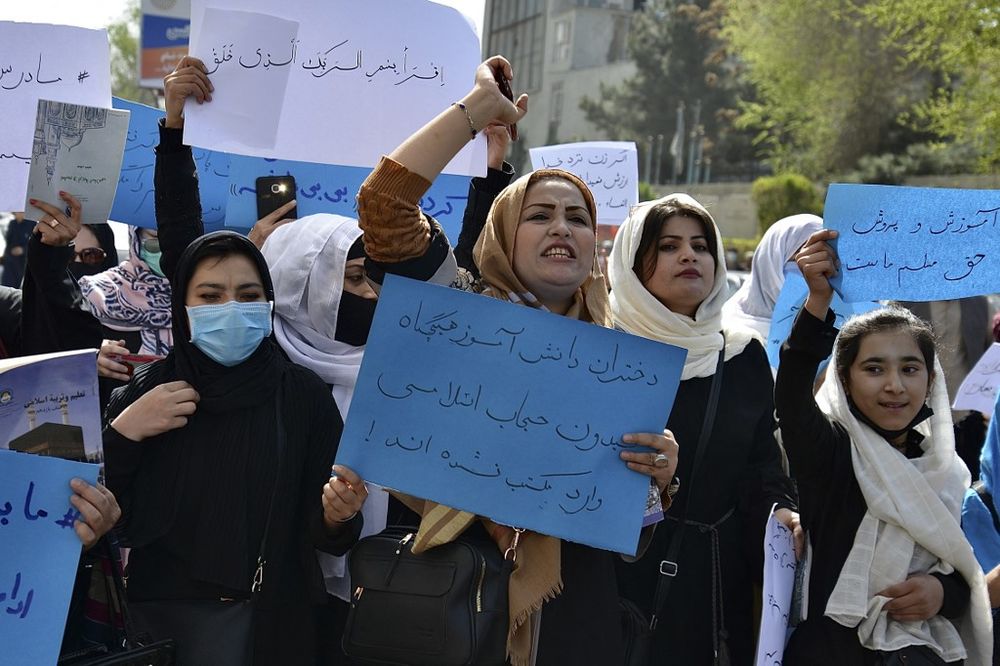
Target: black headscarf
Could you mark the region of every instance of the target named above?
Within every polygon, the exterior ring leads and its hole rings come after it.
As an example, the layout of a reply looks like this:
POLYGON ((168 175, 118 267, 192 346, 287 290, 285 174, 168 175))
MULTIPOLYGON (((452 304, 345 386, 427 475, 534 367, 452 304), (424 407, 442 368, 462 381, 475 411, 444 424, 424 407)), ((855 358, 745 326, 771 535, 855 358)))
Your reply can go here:
POLYGON ((105 260, 100 265, 91 265, 80 262, 71 261, 68 268, 73 277, 78 280, 84 276, 91 276, 105 271, 118 265, 118 256, 113 231, 108 223, 84 225, 94 234, 99 246, 105 253, 105 260))
POLYGON ((176 377, 189 383, 198 391, 201 399, 198 407, 211 411, 227 411, 261 403, 273 396, 277 383, 277 378, 284 360, 273 334, 264 339, 258 348, 248 359, 233 367, 226 367, 208 357, 191 342, 185 298, 190 281, 200 261, 211 254, 211 248, 223 243, 231 246, 241 255, 251 260, 260 275, 266 299, 273 304, 274 298, 273 284, 266 261, 257 248, 245 236, 229 231, 218 231, 200 237, 190 244, 179 259, 172 287, 172 326, 174 345, 172 354, 176 377))
MULTIPOLYGON (((232 232, 218 231, 193 240, 179 260, 172 289, 174 350, 162 361, 141 367, 130 384, 115 392, 108 409, 109 423, 127 406, 159 384, 184 379, 198 391, 201 400, 186 426, 143 441, 143 461, 135 477, 126 533, 132 546, 140 548, 162 539, 167 549, 180 555, 193 579, 244 593, 249 587, 276 476, 277 456, 276 391, 289 364, 270 335, 247 360, 230 368, 217 363, 191 344, 185 302, 186 289, 200 261, 211 254, 212 247, 225 242, 256 265, 268 300, 273 300, 273 287, 265 259, 248 239, 232 232)), ((109 461, 109 480, 114 472, 109 461)))

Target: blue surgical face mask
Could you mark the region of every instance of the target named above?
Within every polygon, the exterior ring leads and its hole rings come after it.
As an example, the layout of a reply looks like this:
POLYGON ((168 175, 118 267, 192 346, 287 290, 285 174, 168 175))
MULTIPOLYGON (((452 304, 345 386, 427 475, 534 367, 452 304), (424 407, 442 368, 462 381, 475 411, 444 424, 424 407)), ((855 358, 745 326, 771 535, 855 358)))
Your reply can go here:
POLYGON ((140 246, 140 259, 146 263, 152 273, 161 277, 165 277, 160 266, 160 262, 162 254, 161 251, 149 252, 144 246, 140 246))
POLYGON ((271 316, 272 306, 271 302, 241 302, 232 301, 219 305, 186 306, 191 332, 191 342, 200 350, 216 362, 227 367, 235 366, 248 358, 258 347, 263 339, 271 333, 272 320, 271 316))

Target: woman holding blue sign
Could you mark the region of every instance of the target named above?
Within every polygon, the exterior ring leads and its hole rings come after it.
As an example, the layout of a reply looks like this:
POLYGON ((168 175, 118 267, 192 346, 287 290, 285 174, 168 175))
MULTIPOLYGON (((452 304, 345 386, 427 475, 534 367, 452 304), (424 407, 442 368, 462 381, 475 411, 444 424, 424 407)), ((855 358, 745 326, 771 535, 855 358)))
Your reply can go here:
POLYGON ((129 385, 116 392, 108 409, 105 436, 108 482, 123 506, 122 529, 131 546, 128 590, 134 613, 156 637, 176 640, 182 663, 315 664, 314 606, 323 600, 322 579, 313 549, 342 555, 356 540, 363 520, 357 514, 365 498, 364 484, 351 470, 337 467, 335 480, 329 474, 343 423, 328 387, 315 373, 288 360, 272 333, 273 285, 266 261, 250 240, 230 231, 204 235, 194 160, 179 131, 184 99, 208 84, 201 61, 185 57, 167 80, 167 113, 156 158, 157 221, 164 273, 171 276, 173 351, 163 360, 140 367, 129 385))
MULTIPOLYGON (((596 255, 596 204, 585 182, 562 170, 540 170, 519 179, 499 193, 473 251, 480 278, 456 267, 451 248, 439 225, 419 209, 420 196, 456 153, 482 129, 493 124, 511 125, 527 113, 527 95, 514 99, 504 97, 497 80, 512 81, 513 73, 507 60, 495 56, 478 67, 473 91, 439 115, 381 161, 358 193, 359 220, 376 282, 385 271, 441 283, 602 326, 611 325, 606 286, 596 255)), ((622 653, 618 599, 611 553, 535 533, 524 533, 515 539, 515 530, 432 502, 417 500, 413 505, 423 516, 413 549, 414 554, 454 540, 462 533, 486 530, 502 550, 515 543, 518 555, 509 586, 510 602, 506 652, 511 664, 621 663, 622 653)), ((664 498, 676 464, 676 445, 668 434, 625 434, 625 441, 654 449, 653 453, 621 453, 627 466, 652 478, 664 498)), ((489 655, 490 663, 503 662, 503 655, 489 655)))
POLYGON ((627 332, 688 349, 680 386, 667 426, 680 444, 679 491, 643 558, 632 564, 619 563, 619 581, 623 594, 649 615, 658 617, 652 651, 667 663, 698 665, 720 663, 719 655, 728 654, 730 664, 752 664, 755 638, 752 629, 753 585, 762 570, 763 531, 773 504, 777 518, 794 530, 797 526, 794 491, 781 465, 781 454, 773 435, 774 429, 771 374, 764 349, 748 329, 724 325, 721 312, 726 296, 726 265, 720 254, 721 235, 709 212, 689 195, 675 194, 637 206, 617 232, 609 263, 612 311, 616 325, 627 332), (712 395, 716 395, 716 413, 712 413, 712 395))
POLYGON ((813 235, 795 258, 810 289, 807 299, 781 352, 775 399, 784 442, 801 495, 803 520, 812 550, 806 619, 796 627, 785 652, 784 664, 828 665, 992 663, 991 617, 982 570, 959 524, 959 511, 970 473, 956 454, 948 398, 932 335, 925 323, 901 308, 883 308, 852 318, 839 333, 833 326, 831 279, 840 265, 829 243, 837 232, 825 229, 813 235), (818 364, 832 352, 824 384, 814 400, 811 389, 818 364))

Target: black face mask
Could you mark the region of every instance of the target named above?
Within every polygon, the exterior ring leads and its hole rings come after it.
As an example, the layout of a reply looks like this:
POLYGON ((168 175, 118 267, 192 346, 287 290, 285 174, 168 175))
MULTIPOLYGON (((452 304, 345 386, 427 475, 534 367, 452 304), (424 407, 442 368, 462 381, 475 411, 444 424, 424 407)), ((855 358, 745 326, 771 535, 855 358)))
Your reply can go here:
POLYGON ((67 268, 76 281, 85 276, 92 276, 103 272, 105 269, 102 264, 89 264, 82 262, 73 261, 68 264, 67 268))
POLYGON ((338 311, 335 339, 346 344, 359 347, 366 344, 371 327, 377 303, 377 299, 367 299, 345 291, 343 291, 338 311))

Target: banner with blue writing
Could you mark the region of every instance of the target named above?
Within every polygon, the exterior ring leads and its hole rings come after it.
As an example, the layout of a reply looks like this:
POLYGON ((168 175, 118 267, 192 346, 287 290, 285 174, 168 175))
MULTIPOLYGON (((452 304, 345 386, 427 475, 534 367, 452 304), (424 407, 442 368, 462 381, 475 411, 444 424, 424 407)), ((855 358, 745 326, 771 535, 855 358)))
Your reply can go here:
POLYGON ((56 663, 58 657, 82 544, 72 526, 79 514, 70 503, 70 479, 80 478, 92 484, 97 481, 98 465, 0 450, 0 662, 9 666, 33 666, 56 663))
MULTIPOLYGON (((267 176, 294 176, 296 183, 296 207, 299 217, 319 213, 331 213, 357 218, 356 197, 361 185, 371 172, 370 168, 354 167, 232 155, 230 163, 230 181, 226 211, 226 227, 246 231, 257 221, 256 178, 267 176)), ((439 222, 452 244, 457 242, 468 197, 469 177, 443 174, 438 177, 420 202, 421 208, 439 222)))
POLYGON ((375 483, 519 527, 613 551, 635 554, 649 487, 649 477, 629 470, 619 456, 624 433, 662 432, 671 411, 686 353, 683 349, 488 297, 387 275, 337 459, 375 483))
POLYGON ((840 233, 834 244, 841 264, 839 274, 832 282, 845 301, 886 300, 930 301, 960 298, 1000 292, 1000 191, 902 187, 874 185, 833 184, 829 187, 824 212, 824 225, 840 233))

